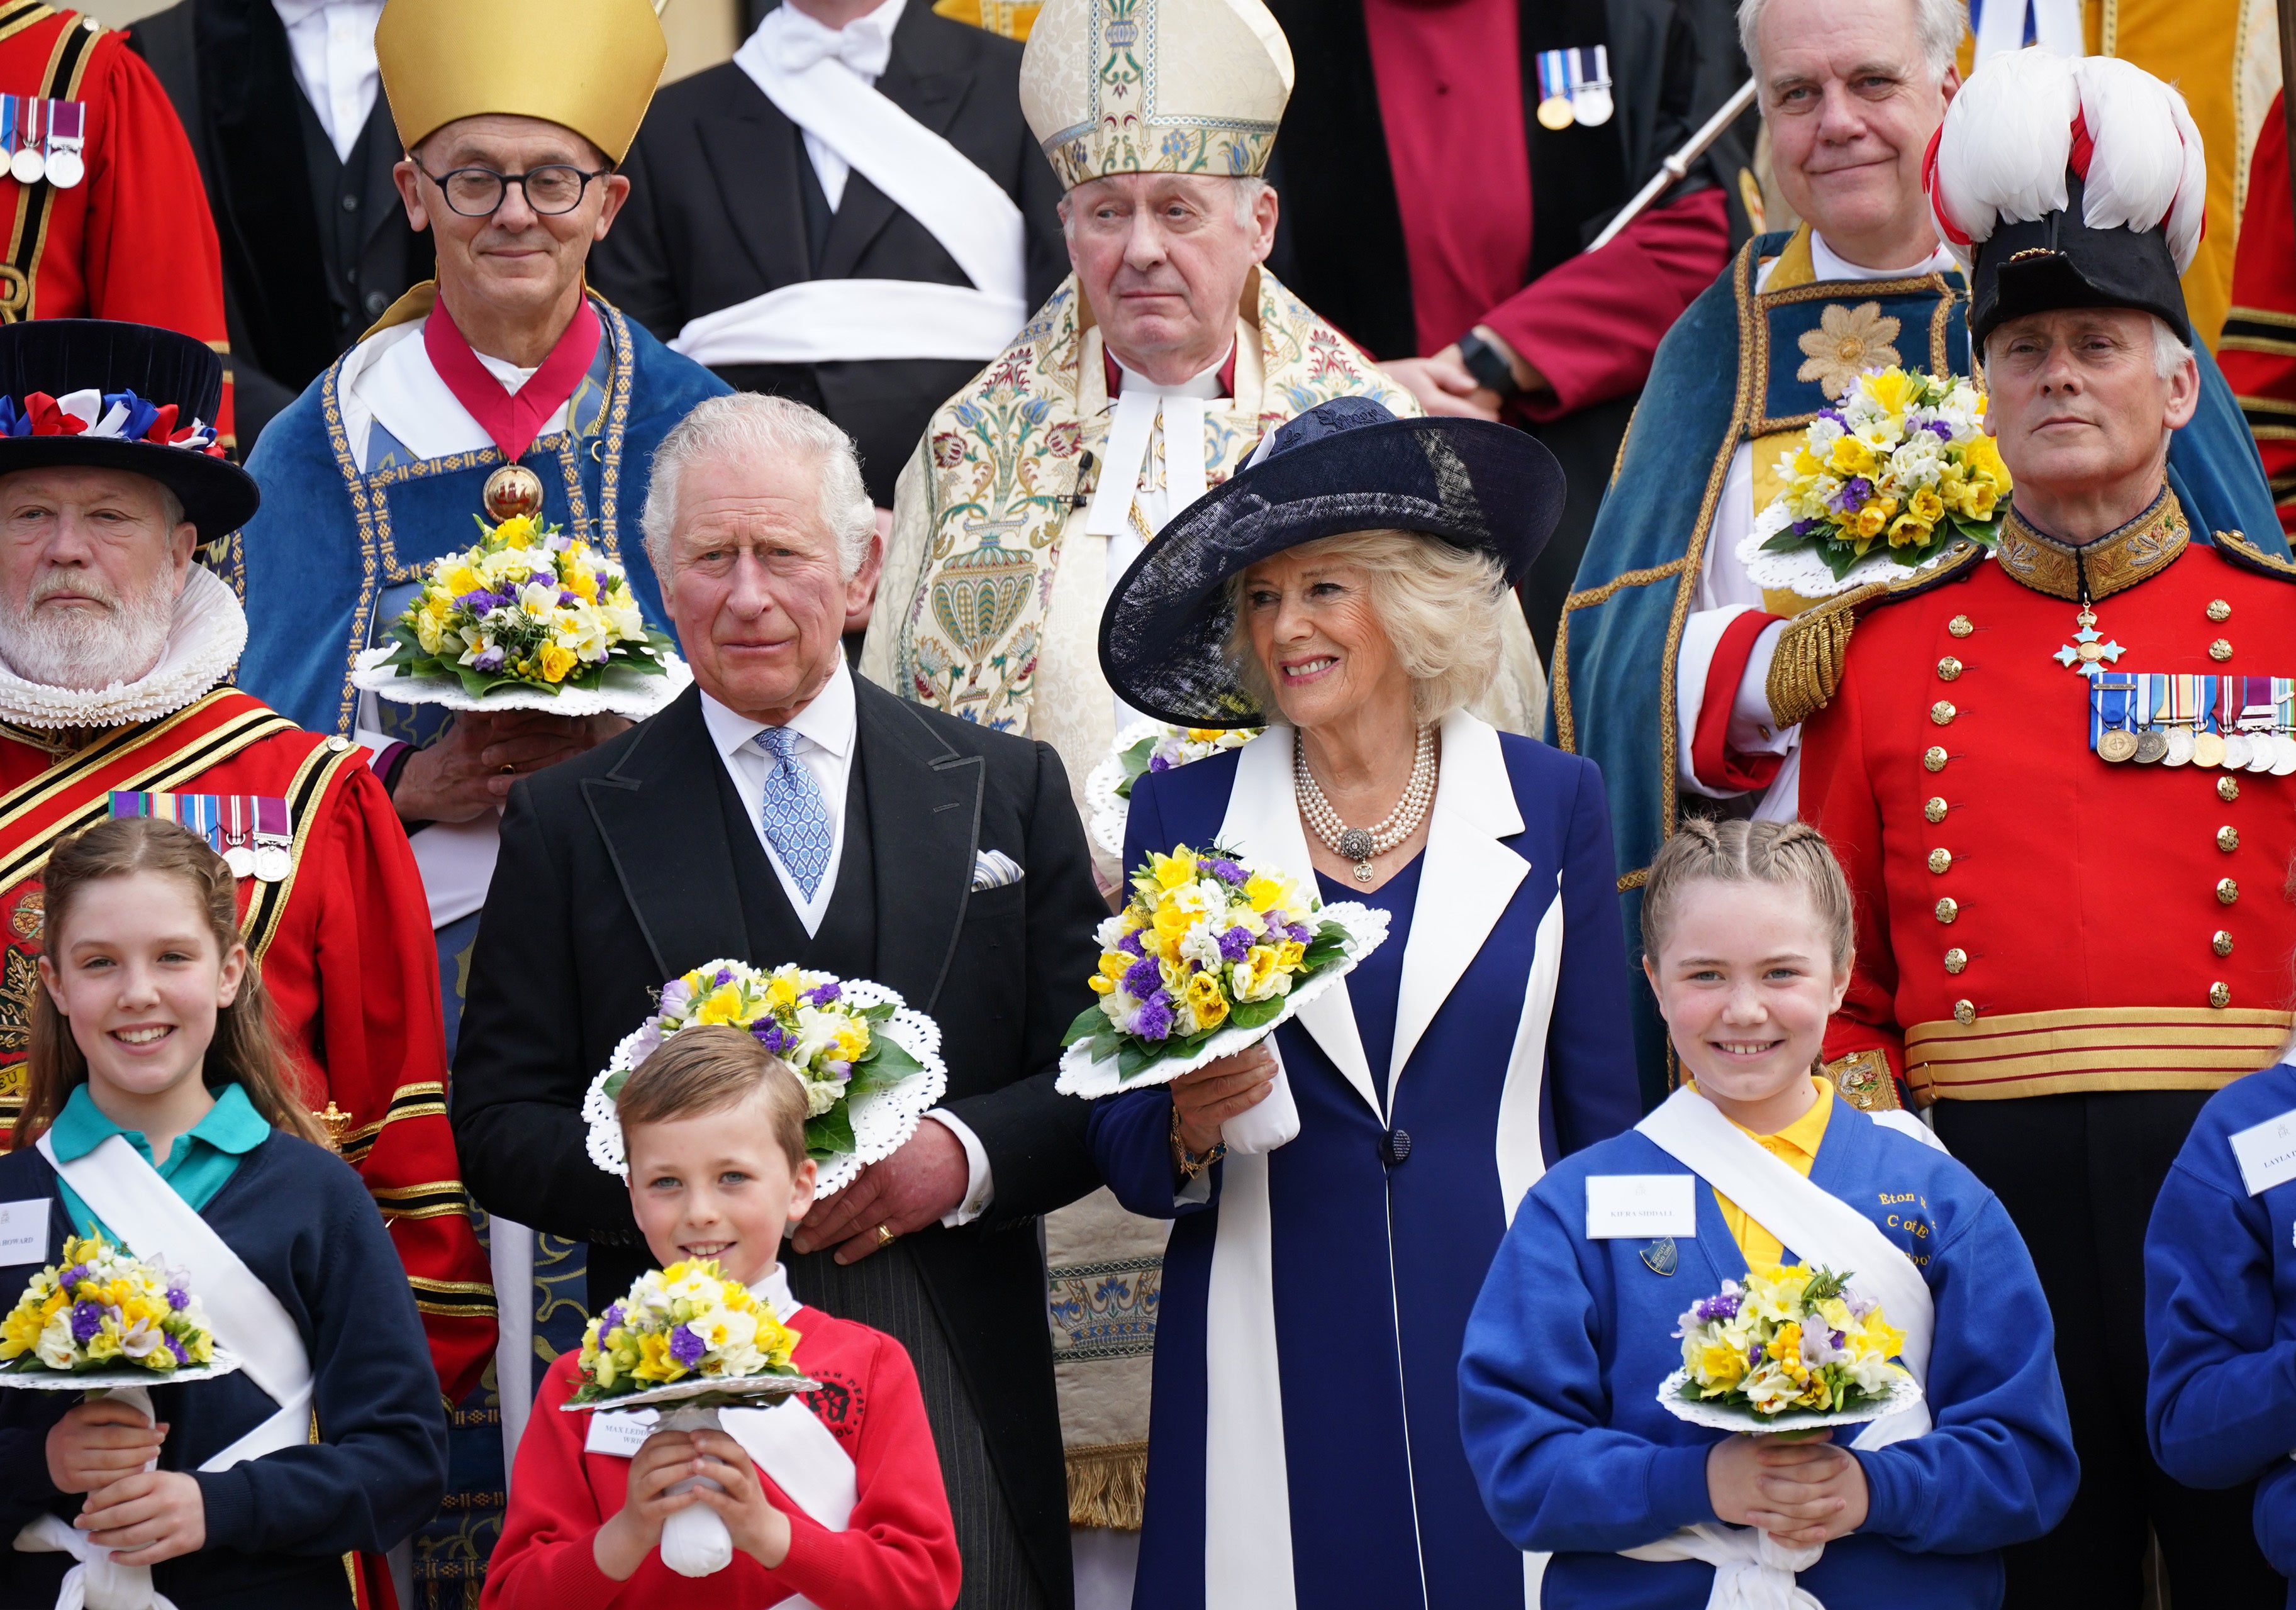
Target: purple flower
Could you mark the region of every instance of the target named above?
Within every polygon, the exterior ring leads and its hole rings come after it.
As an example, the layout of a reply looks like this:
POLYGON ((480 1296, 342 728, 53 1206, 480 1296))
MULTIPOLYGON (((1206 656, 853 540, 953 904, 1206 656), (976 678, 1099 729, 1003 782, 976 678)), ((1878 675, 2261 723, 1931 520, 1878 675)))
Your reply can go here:
POLYGON ((1736 1317, 1740 1311, 1742 1301, 1741 1295, 1734 1289, 1726 1289, 1721 1293, 1700 1301, 1693 1305, 1693 1312, 1699 1323, 1703 1324, 1736 1317))
POLYGON ((1853 514, 1862 508, 1871 494, 1873 484, 1865 477, 1855 477, 1846 483, 1832 502, 1834 508, 1846 514, 1853 514))
POLYGON ((1173 1023, 1171 1008, 1160 992, 1145 1001, 1134 1019, 1132 1032, 1143 1038, 1152 1041, 1165 1038, 1170 1032, 1173 1023))
POLYGON ((824 1006, 840 999, 842 986, 836 981, 832 980, 818 986, 808 993, 807 998, 817 1007, 824 1006))
POLYGON ((1171 761, 1160 754, 1152 754, 1148 762, 1148 771, 1152 773, 1159 773, 1173 769, 1171 761))
POLYGON ((108 1310, 104 1304, 92 1301, 82 1301, 74 1304, 71 1312, 70 1328, 73 1338, 78 1343, 86 1343, 98 1333, 108 1310))
POLYGON ((186 1350, 181 1341, 173 1335, 166 1335, 163 1339, 179 1364, 186 1364, 190 1362, 186 1350))
POLYGON ((1829 1332, 1831 1346, 1838 1350, 1844 1346, 1846 1338, 1843 1332, 1837 1330, 1833 1330, 1829 1332))
POLYGON ((1286 932, 1290 939, 1304 945, 1309 943, 1313 936, 1310 931, 1305 925, 1294 923, 1289 926, 1286 932))
POLYGON ((75 1265, 63 1272, 61 1278, 61 1288, 66 1291, 70 1291, 86 1277, 88 1271, 85 1265, 75 1265))
POLYGON ((473 660, 473 668, 482 673, 493 673, 502 669, 505 662, 505 654, 500 648, 489 648, 476 656, 473 660))
POLYGON ((680 1326, 670 1334, 669 1353, 677 1362, 690 1369, 699 1363, 708 1350, 706 1341, 689 1326, 680 1326))
POLYGON ((609 1336, 621 1326, 625 1315, 621 1304, 616 1303, 610 1305, 601 1317, 601 1337, 609 1336))
POLYGON ((458 607, 476 616, 482 616, 503 601, 488 590, 481 589, 461 596, 455 601, 458 607))
POLYGON ((1122 936, 1117 942, 1115 948, 1119 951, 1136 957, 1144 954, 1144 944, 1141 930, 1135 930, 1122 936))
POLYGON ((1818 527, 1820 522, 1815 519, 1807 519, 1792 522, 1792 528, 1796 535, 1807 535, 1818 527))
POLYGON ((790 1043, 790 1037, 776 1019, 767 1017, 752 1026, 750 1033, 768 1052, 778 1056, 785 1050, 790 1043))
POLYGON ((169 1286, 166 1294, 171 1311, 180 1312, 188 1306, 190 1296, 188 1291, 182 1286, 178 1284, 169 1286))
POLYGON ((1144 957, 1133 964, 1123 976, 1122 984, 1126 992, 1139 1000, 1145 1001, 1157 992, 1161 983, 1160 968, 1156 960, 1144 957))
POLYGON ((1251 936, 1246 928, 1235 926, 1224 933, 1219 938, 1220 952, 1224 961, 1232 962, 1242 960, 1250 943, 1251 936))
POLYGON ((561 607, 570 607, 579 602, 578 596, 570 590, 560 589, 558 601, 561 607))
POLYGON ((1233 887, 1241 887, 1246 880, 1246 875, 1242 868, 1233 860, 1219 858, 1210 862, 1209 869, 1214 878, 1233 887))
POLYGON ((1943 419, 1930 421, 1923 427, 1935 433, 1942 442, 1950 443, 1953 434, 1953 427, 1943 419))
POLYGON ((1847 431, 1848 428, 1846 419, 1837 408, 1828 407, 1819 411, 1816 417, 1822 420, 1826 420, 1847 431))

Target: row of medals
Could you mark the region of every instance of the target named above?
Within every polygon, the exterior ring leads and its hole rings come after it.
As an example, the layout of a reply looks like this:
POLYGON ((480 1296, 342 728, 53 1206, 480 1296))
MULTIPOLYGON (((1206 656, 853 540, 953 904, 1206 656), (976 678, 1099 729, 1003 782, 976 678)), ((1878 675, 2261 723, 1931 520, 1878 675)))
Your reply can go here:
POLYGON ((2147 728, 2138 733, 2118 728, 2101 734, 2095 752, 2109 763, 2160 764, 2173 767, 2193 764, 2203 767, 2280 776, 2296 773, 2296 736, 2279 731, 2237 731, 2223 734, 2180 725, 2163 729, 2147 728))

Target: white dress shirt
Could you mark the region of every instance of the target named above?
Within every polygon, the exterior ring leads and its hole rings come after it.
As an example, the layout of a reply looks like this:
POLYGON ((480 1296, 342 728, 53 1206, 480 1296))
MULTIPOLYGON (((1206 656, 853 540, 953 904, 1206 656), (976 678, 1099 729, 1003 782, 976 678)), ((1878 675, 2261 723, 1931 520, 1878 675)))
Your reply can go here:
MULTIPOLYGON (((820 790, 831 832, 831 854, 811 898, 804 895, 764 832, 762 812, 765 784, 776 762, 752 741, 768 725, 740 715, 703 691, 700 695, 704 723, 767 858, 808 936, 816 935, 832 895, 841 863, 847 797, 857 741, 856 693, 849 671, 840 652, 830 682, 784 725, 800 737, 792 757, 806 768, 820 790)), ((926 1116, 946 1125, 960 1142, 967 1158, 968 1180, 964 1200, 940 1222, 952 1229, 979 1218, 993 1199, 993 1182, 984 1147, 970 1127, 954 1115, 938 1107, 926 1116)))
MULTIPOLYGON (((791 71, 837 70, 828 64, 837 62, 872 87, 889 64, 892 34, 907 0, 884 0, 883 4, 838 29, 832 29, 788 2, 766 13, 758 32, 791 71)), ((832 212, 839 208, 851 170, 848 159, 809 128, 802 134, 808 154, 832 212)))
POLYGON ((384 0, 273 0, 274 6, 287 31, 297 81, 341 160, 347 162, 372 110, 381 81, 373 39, 384 0))

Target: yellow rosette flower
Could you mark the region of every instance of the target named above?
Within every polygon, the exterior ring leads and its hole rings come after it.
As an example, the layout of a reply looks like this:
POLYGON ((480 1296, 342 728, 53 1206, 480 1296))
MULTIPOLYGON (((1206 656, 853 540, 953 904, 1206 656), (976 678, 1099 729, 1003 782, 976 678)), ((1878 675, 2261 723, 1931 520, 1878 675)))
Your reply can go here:
POLYGON ((562 682, 578 663, 578 657, 572 651, 554 642, 544 644, 540 650, 541 671, 545 678, 552 683, 562 682))
POLYGON ((1186 986, 1186 1001, 1194 1013, 1200 1028, 1211 1029, 1226 1019, 1229 1009, 1216 977, 1209 973, 1197 973, 1189 977, 1186 986))

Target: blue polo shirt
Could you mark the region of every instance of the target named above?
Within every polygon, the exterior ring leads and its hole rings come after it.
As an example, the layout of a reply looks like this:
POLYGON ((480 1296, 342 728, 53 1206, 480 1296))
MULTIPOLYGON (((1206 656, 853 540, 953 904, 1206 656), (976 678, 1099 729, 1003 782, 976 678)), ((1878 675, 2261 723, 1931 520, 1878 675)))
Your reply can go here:
MULTIPOLYGON (((124 1130, 100 1111, 84 1083, 75 1087, 47 1136, 58 1159, 67 1164, 85 1156, 113 1134, 122 1135, 195 1212, 204 1207, 240 1166, 241 1158, 271 1134, 270 1128, 235 1082, 222 1088, 210 1109, 193 1128, 177 1138, 165 1161, 153 1163, 150 1144, 142 1132, 124 1130)), ((99 1221, 61 1174, 56 1182, 78 1235, 100 1234, 118 1246, 120 1238, 99 1221)))

